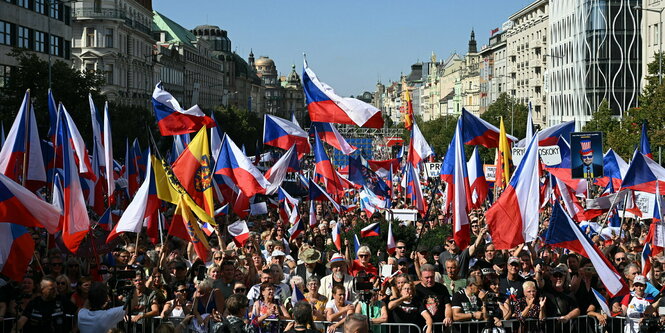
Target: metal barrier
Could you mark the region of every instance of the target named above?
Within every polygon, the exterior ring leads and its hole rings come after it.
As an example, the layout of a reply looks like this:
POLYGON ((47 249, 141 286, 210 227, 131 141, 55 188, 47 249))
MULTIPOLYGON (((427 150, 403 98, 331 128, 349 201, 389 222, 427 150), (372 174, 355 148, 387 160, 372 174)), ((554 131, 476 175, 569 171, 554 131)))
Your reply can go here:
MULTIPOLYGON (((432 333, 475 333, 485 332, 528 333, 533 332, 537 333, 541 332, 568 333, 581 333, 585 332, 596 333, 619 333, 623 332, 626 324, 626 319, 622 317, 609 317, 605 325, 600 325, 599 321, 594 317, 588 316, 580 316, 566 322, 562 322, 557 318, 545 318, 544 320, 532 319, 519 320, 515 319, 505 320, 501 320, 501 326, 496 326, 486 321, 478 321, 454 322, 450 327, 442 325, 444 323, 435 323, 432 328, 432 333)), ((425 332, 427 327, 422 328, 425 332)))
POLYGON ((1 323, 0 324, 0 332, 4 333, 8 333, 11 332, 12 328, 14 325, 16 321, 16 318, 10 317, 8 318, 4 318, 0 319, 1 323))
MULTIPOLYGON (((422 333, 422 329, 418 325, 411 323, 384 323, 379 325, 373 324, 371 325, 370 332, 376 331, 372 329, 380 326, 380 332, 385 333, 422 333)), ((330 325, 334 324, 334 322, 326 321, 314 321, 315 327, 325 333, 330 325)), ((279 332, 283 331, 287 324, 294 320, 287 320, 267 319, 263 321, 276 322, 280 322, 283 324, 280 328, 279 332)), ((339 326, 338 331, 343 331, 343 327, 339 326)))

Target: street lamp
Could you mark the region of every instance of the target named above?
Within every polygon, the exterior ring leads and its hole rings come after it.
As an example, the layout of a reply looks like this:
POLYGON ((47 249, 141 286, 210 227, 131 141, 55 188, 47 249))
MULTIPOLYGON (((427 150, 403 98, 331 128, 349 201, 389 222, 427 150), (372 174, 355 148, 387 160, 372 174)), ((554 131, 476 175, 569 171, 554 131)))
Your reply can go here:
POLYGON ((658 33, 659 39, 659 75, 659 85, 663 84, 662 83, 662 27, 662 14, 665 9, 665 7, 659 9, 643 8, 639 5, 632 7, 636 10, 655 12, 659 14, 659 24, 658 29, 659 35, 658 33))

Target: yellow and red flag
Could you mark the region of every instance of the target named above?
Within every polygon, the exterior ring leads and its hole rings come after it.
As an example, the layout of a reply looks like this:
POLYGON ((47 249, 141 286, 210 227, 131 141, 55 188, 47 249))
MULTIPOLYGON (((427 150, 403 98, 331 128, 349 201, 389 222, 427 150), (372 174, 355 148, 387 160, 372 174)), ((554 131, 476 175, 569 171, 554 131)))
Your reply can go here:
POLYGON ((499 141, 498 152, 498 162, 496 168, 496 185, 502 188, 506 187, 510 179, 510 161, 512 160, 511 153, 511 148, 510 143, 508 140, 507 135, 502 117, 501 116, 500 125, 499 141))
POLYGON ((186 241, 190 240, 198 257, 207 263, 210 252, 210 246, 205 235, 201 229, 198 222, 194 216, 191 209, 183 195, 179 199, 168 233, 172 235, 180 238, 186 241))
POLYGON ((406 105, 405 116, 404 125, 405 123, 405 128, 411 130, 414 122, 413 107, 412 101, 408 88, 406 88, 404 94, 404 98, 406 105))
MULTIPOLYGON (((213 168, 208 139, 208 135, 205 127, 202 127, 186 149, 181 154, 172 166, 173 172, 184 189, 191 197, 196 204, 205 210, 206 214, 214 217, 213 188, 212 190, 213 183, 212 179, 213 175, 213 168)), ((207 220, 202 217, 201 220, 207 220)))

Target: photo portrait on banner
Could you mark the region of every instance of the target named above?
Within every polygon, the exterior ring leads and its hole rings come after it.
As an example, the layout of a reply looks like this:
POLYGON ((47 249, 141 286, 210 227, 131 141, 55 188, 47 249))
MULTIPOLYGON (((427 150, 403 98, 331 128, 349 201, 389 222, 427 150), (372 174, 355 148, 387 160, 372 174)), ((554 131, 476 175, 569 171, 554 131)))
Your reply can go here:
POLYGON ((571 174, 572 178, 581 179, 587 179, 603 177, 603 159, 602 136, 602 132, 576 132, 570 134, 571 164, 571 174))

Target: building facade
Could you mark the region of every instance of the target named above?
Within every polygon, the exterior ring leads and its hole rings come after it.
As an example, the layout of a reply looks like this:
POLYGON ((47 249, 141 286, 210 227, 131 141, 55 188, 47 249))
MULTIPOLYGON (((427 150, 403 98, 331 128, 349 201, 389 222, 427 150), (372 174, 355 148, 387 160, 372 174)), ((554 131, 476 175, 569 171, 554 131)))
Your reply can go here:
POLYGON ((152 30, 158 45, 164 48, 171 49, 178 53, 180 58, 184 59, 184 67, 169 68, 174 72, 178 73, 182 70, 182 97, 179 101, 183 107, 188 108, 195 104, 204 109, 211 109, 225 103, 224 62, 214 56, 211 42, 204 39, 198 39, 193 33, 162 14, 155 11, 154 16, 152 30))
POLYGON ((480 114, 484 113, 492 103, 496 101, 500 94, 506 92, 506 83, 508 80, 506 69, 506 41, 504 32, 496 32, 490 37, 488 46, 483 48, 480 52, 480 98, 480 114))
POLYGON ((96 72, 103 75, 106 80, 100 92, 110 101, 124 104, 148 107, 156 76, 153 47, 155 43, 151 33, 152 17, 152 0, 82 0, 73 2, 73 12, 72 51, 74 68, 96 72))
POLYGON ((59 60, 71 64, 71 42, 72 38, 71 11, 69 3, 55 2, 47 0, 8 0, 0 2, 0 89, 8 83, 11 68, 17 65, 16 59, 7 54, 14 48, 18 48, 35 53, 42 60, 54 62, 59 60))
POLYGON ((648 64, 658 60, 656 56, 661 49, 664 39, 662 35, 663 32, 658 11, 662 11, 665 6, 665 0, 641 0, 641 7, 643 10, 638 11, 636 14, 640 16, 641 20, 642 50, 642 65, 641 69, 642 77, 640 85, 640 90, 644 89, 646 82, 645 78, 649 75, 647 68, 648 64))
POLYGON ((480 62, 481 58, 477 49, 477 43, 475 39, 475 33, 472 29, 468 47, 466 57, 465 55, 461 75, 460 89, 462 105, 468 111, 476 115, 480 115, 480 98, 481 94, 480 87, 480 62))
POLYGON ((599 0, 552 0, 549 9, 550 24, 548 54, 552 58, 548 63, 549 92, 548 97, 548 125, 554 125, 565 121, 576 120, 578 129, 588 122, 603 100, 607 100, 615 116, 621 117, 624 111, 637 106, 642 72, 641 56, 642 52, 640 14, 634 6, 641 4, 641 0, 619 0, 615 1, 599 0))
POLYGON ((544 127, 547 122, 547 110, 546 95, 544 91, 544 75, 548 60, 548 34, 550 23, 549 19, 551 5, 549 0, 537 0, 510 16, 508 22, 504 25, 507 45, 508 87, 511 96, 515 98, 517 102, 526 105, 531 102, 534 125, 544 127))

